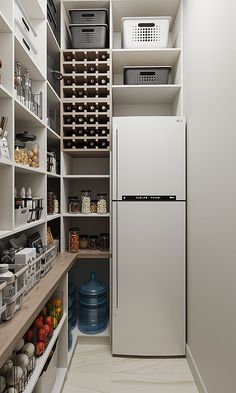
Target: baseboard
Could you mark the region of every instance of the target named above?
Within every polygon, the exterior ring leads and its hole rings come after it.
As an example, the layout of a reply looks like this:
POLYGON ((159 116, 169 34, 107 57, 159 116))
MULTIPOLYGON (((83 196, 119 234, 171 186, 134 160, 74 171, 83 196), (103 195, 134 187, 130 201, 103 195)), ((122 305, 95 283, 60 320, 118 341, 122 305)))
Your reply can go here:
POLYGON ((194 378, 196 384, 198 389, 199 393, 208 393, 208 392, 201 376, 196 364, 193 356, 187 343, 186 348, 186 357, 190 368, 194 378))

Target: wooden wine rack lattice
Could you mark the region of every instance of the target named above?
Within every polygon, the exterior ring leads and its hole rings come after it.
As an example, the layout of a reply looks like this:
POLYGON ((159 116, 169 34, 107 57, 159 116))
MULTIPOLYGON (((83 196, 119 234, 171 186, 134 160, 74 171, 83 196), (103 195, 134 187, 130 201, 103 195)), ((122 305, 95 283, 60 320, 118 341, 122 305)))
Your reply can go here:
POLYGON ((61 53, 61 72, 63 76, 61 83, 61 112, 62 150, 66 152, 101 152, 109 152, 111 148, 111 125, 112 111, 111 88, 112 84, 111 77, 111 52, 108 50, 90 50, 86 51, 82 50, 66 50, 61 53))

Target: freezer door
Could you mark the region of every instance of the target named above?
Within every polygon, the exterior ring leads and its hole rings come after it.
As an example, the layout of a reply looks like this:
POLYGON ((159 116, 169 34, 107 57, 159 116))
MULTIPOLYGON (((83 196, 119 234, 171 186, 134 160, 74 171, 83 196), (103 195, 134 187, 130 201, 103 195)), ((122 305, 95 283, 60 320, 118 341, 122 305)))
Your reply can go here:
POLYGON ((113 264, 112 275, 113 279, 112 330, 112 353, 118 355, 155 356, 179 356, 185 354, 185 202, 113 202, 113 264))
POLYGON ((178 200, 185 200, 185 120, 181 117, 121 117, 113 119, 113 191, 112 200, 121 200, 123 195, 175 195, 178 200))

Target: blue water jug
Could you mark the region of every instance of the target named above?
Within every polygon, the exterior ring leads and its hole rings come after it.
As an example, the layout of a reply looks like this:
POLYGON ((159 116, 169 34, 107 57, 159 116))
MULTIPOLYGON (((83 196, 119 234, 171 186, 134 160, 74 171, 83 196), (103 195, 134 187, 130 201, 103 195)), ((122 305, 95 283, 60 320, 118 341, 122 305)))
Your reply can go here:
POLYGON ((106 329, 108 321, 107 314, 107 289, 104 283, 102 283, 96 280, 96 273, 92 272, 90 276, 90 280, 82 284, 79 290, 79 305, 78 326, 81 332, 88 334, 95 334, 100 333, 106 329))

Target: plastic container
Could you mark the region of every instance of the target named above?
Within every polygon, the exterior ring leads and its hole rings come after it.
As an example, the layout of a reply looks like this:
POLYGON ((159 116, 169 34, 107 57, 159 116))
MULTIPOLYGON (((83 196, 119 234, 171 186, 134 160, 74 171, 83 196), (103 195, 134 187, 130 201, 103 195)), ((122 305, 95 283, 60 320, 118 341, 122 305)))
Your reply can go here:
POLYGON ((97 8, 95 9, 73 9, 69 10, 69 12, 71 19, 72 24, 85 24, 83 25, 89 24, 87 25, 96 24, 106 24, 107 22, 107 9, 103 8, 97 8))
POLYGON ((99 239, 97 235, 91 235, 89 238, 89 249, 91 249, 95 250, 99 248, 99 239))
POLYGON ((108 320, 107 315, 107 289, 105 284, 100 282, 96 280, 96 273, 92 272, 90 276, 90 280, 81 285, 79 292, 79 305, 78 326, 81 332, 88 334, 96 334, 104 331, 107 327, 108 320))
POLYGON ((71 32, 72 38, 72 48, 77 49, 99 49, 106 48, 108 44, 108 25, 104 24, 96 25, 91 25, 71 24, 69 27, 71 32))
POLYGON ((101 233, 100 236, 99 245, 99 249, 102 251, 108 251, 109 249, 109 233, 101 233))
POLYGON ((122 27, 122 48, 150 48, 165 48, 168 46, 169 30, 172 19, 171 17, 166 17, 124 17, 121 19, 122 27))
POLYGON ((171 67, 167 66, 165 67, 124 67, 124 84, 127 85, 159 85, 168 84, 168 81, 171 70, 171 67))
POLYGON ((77 253, 79 250, 79 228, 71 228, 69 231, 69 252, 73 253, 77 253))

